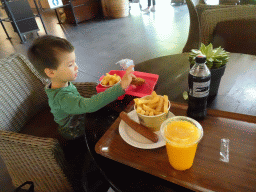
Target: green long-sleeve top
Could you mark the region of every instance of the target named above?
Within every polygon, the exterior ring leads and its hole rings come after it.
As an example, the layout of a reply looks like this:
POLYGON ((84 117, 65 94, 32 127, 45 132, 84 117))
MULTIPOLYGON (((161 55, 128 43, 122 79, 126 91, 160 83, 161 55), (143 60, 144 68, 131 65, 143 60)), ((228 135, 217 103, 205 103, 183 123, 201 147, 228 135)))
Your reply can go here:
POLYGON ((70 121, 74 115, 86 113, 94 112, 98 110, 106 105, 110 103, 125 93, 120 84, 119 83, 110 88, 106 89, 105 91, 93 96, 90 98, 85 98, 81 96, 74 85, 70 81, 67 87, 55 89, 50 89, 50 84, 45 87, 46 92, 48 97, 48 102, 51 109, 51 113, 54 115, 54 119, 59 125, 63 127, 67 127, 70 121))

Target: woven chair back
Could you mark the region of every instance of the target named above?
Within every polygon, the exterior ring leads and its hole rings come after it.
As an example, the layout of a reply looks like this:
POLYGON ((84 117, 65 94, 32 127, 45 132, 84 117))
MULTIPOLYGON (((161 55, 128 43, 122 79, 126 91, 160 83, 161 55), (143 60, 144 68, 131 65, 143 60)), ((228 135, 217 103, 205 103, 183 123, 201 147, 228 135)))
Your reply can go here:
POLYGON ((256 17, 256 5, 239 5, 237 6, 232 6, 228 8, 214 9, 210 10, 206 10, 202 13, 201 18, 201 27, 202 43, 206 44, 207 45, 212 42, 213 38, 214 29, 215 29, 217 24, 222 21, 236 20, 243 19, 255 19, 256 17))
POLYGON ((0 130, 6 130, 10 131, 19 132, 28 120, 39 111, 39 110, 47 105, 47 97, 44 88, 46 81, 42 78, 40 76, 29 61, 23 55, 19 54, 13 54, 6 58, 0 60, 0 75, 1 77, 0 82, 1 86, 0 91, 0 130))

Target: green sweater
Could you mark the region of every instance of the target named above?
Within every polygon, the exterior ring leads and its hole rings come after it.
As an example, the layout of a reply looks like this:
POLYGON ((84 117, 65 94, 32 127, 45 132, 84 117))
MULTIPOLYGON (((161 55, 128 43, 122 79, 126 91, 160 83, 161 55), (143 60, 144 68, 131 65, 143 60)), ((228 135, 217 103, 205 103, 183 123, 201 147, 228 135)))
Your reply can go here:
POLYGON ((51 112, 54 116, 54 120, 60 125, 58 130, 64 137, 68 139, 72 139, 83 133, 84 125, 78 129, 79 126, 70 125, 73 118, 77 115, 87 113, 94 112, 115 100, 120 96, 124 94, 125 92, 119 83, 110 88, 106 89, 105 91, 93 96, 90 98, 85 98, 81 96, 74 85, 70 81, 67 87, 55 89, 50 89, 50 84, 45 87, 46 95, 47 93, 49 105, 51 109, 51 112))

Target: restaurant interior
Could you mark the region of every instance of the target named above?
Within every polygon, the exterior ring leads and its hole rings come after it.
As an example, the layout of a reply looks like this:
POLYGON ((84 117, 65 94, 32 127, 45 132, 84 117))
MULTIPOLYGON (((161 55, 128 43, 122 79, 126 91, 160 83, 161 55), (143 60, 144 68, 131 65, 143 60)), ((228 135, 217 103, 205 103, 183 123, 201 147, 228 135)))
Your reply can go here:
MULTIPOLYGON (((189 26, 189 17, 187 5, 176 6, 172 6, 169 0, 157 2, 156 13, 145 14, 141 12, 138 3, 131 3, 131 8, 130 15, 127 17, 114 19, 101 17, 82 22, 75 26, 72 24, 59 24, 55 12, 50 10, 46 12, 41 12, 48 34, 54 35, 68 39, 74 46, 80 73, 78 75, 77 82, 85 82, 98 81, 99 77, 110 70, 118 69, 115 63, 122 59, 128 58, 133 60, 135 64, 150 59, 170 54, 176 54, 181 52, 186 42, 189 26)), ((19 36, 14 32, 10 23, 4 23, 12 40, 7 40, 3 28, 0 28, 0 57, 1 59, 13 53, 21 53, 27 56, 27 50, 37 35, 34 33, 27 34, 27 42, 21 45, 19 36)), ((15 190, 3 161, 1 160, 1 166, 0 187, 0 191, 5 192, 15 190)), ((36 18, 39 29, 39 36, 46 35, 39 18, 36 18)), ((6 14, 2 8, 0 11, 1 17, 6 14)), ((141 4, 145 6, 147 1, 142 1, 141 4)))
MULTIPOLYGON (((17 29, 13 23, 3 19, 10 16, 3 5, 6 0, 2 0, 0 11, 0 17, 2 26, 0 28, 0 60, 9 56, 9 55, 19 53, 27 57, 27 52, 34 39, 45 34, 53 35, 64 38, 71 42, 75 48, 76 58, 76 62, 79 68, 78 78, 74 82, 95 82, 99 83, 99 78, 111 70, 120 70, 120 66, 115 63, 123 59, 129 59, 133 60, 135 65, 152 59, 169 55, 181 54, 187 50, 191 50, 196 43, 198 44, 202 37, 197 34, 200 24, 191 31, 191 26, 195 24, 191 19, 193 14, 192 10, 185 1, 171 0, 156 0, 156 11, 147 13, 141 11, 147 7, 147 0, 134 1, 130 1, 121 13, 115 13, 115 15, 108 13, 104 4, 104 0, 98 1, 94 8, 88 9, 88 7, 78 6, 76 14, 78 14, 76 20, 72 15, 70 6, 61 6, 51 10, 47 1, 41 1, 41 5, 36 8, 34 2, 40 2, 30 0, 26 1, 29 5, 34 15, 35 22, 34 25, 35 29, 18 34, 17 29), (90 14, 84 14, 82 10, 87 10, 90 14), (198 42, 193 41, 198 39, 198 42)), ((16 187, 14 185, 3 160, 0 155, 0 191, 5 192, 14 191, 16 187)), ((224 6, 240 6, 238 1, 225 0, 230 2, 224 6)), ((207 3, 214 6, 219 6, 216 0, 208 0, 207 3)), ((250 31, 254 31, 252 38, 256 43, 255 30, 255 25, 250 31)), ((195 1, 192 5, 196 5, 204 0, 195 1)), ((255 54, 255 49, 248 54, 255 54)), ((108 192, 114 191, 110 186, 108 192)), ((63 4, 68 3, 68 1, 63 1, 63 4)), ((255 19, 249 22, 255 23, 255 19)), ((239 53, 238 49, 233 52, 239 53)))

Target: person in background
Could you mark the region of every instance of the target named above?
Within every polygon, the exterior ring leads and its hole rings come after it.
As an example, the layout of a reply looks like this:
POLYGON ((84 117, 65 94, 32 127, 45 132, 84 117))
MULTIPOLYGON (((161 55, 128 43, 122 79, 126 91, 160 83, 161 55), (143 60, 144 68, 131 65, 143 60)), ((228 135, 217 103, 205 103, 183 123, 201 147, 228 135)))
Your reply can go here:
POLYGON ((105 91, 93 96, 90 98, 85 98, 80 95, 76 88, 72 83, 77 78, 78 68, 76 61, 75 49, 72 44, 68 41, 66 39, 50 35, 45 35, 36 39, 30 47, 28 51, 28 58, 37 70, 42 76, 51 81, 47 86, 46 84, 45 90, 48 97, 48 102, 55 121, 59 126, 58 131, 66 141, 62 147, 64 152, 65 157, 72 171, 69 176, 71 184, 72 184, 75 191, 82 192, 83 188, 81 180, 83 177, 84 172, 81 168, 85 160, 89 162, 89 157, 85 139, 85 129, 86 127, 84 115, 86 113, 91 113, 97 111, 118 98, 121 95, 125 94, 125 90, 130 84, 134 75, 132 74, 134 65, 130 66, 121 80, 121 82, 116 84, 105 91))
POLYGON ((153 6, 150 10, 151 4, 151 0, 149 0, 148 1, 148 7, 142 11, 145 13, 149 13, 151 10, 151 12, 155 12, 155 4, 156 6, 155 0, 152 0, 153 1, 153 6))

